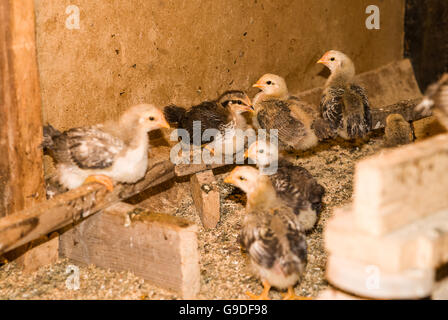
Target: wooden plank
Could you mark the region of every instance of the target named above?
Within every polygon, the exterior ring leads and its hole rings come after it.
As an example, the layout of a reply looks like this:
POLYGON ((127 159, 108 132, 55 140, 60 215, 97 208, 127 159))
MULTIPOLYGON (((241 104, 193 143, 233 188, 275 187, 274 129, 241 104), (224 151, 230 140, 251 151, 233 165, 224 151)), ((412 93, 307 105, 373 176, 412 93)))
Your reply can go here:
MULTIPOLYGON (((389 114, 396 113, 402 114, 407 121, 411 121, 419 119, 423 117, 423 115, 414 111, 414 106, 421 100, 422 95, 416 81, 411 63, 408 59, 396 61, 376 69, 360 74, 356 76, 357 81, 365 87, 367 91, 372 111, 372 123, 374 128, 378 129, 385 126, 385 120, 389 114)), ((321 99, 323 87, 319 87, 296 94, 298 97, 318 107, 321 99)))
POLYGON ((41 203, 31 208, 0 219, 0 254, 17 247, 76 221, 84 217, 88 216, 121 200, 126 199, 144 190, 168 180, 174 177, 174 165, 169 161, 162 161, 154 164, 149 168, 144 178, 135 184, 117 184, 113 192, 108 192, 104 186, 97 184, 90 184, 84 185, 78 188, 56 196, 52 199, 41 203))
POLYGON ((42 150, 38 147, 42 140, 42 121, 41 102, 36 53, 34 4, 34 0, 24 0, 22 1, 0 1, 0 65, 0 154, 0 216, 5 216, 33 205, 41 199, 45 199, 42 150))
POLYGON ((367 233, 375 235, 382 235, 397 229, 416 220, 448 208, 448 147, 448 134, 444 134, 419 142, 396 149, 388 150, 363 160, 356 164, 354 187, 354 209, 357 225, 367 233))
POLYGON ((328 220, 324 233, 324 239, 326 248, 330 253, 339 257, 355 260, 368 264, 373 264, 388 272, 399 272, 414 268, 421 269, 434 269, 448 261, 448 210, 430 216, 405 226, 396 231, 380 236, 375 236, 368 234, 356 226, 354 215, 350 207, 335 210, 333 217, 328 220))
POLYGON ((49 240, 42 243, 32 248, 27 251, 22 255, 15 260, 21 267, 24 274, 29 274, 37 270, 42 266, 51 264, 56 263, 59 257, 59 236, 55 236, 49 240))
POLYGON ((215 228, 220 219, 220 196, 215 177, 212 171, 209 170, 192 175, 190 180, 192 197, 196 208, 198 212, 204 228, 215 228))
POLYGON ((92 264, 104 268, 130 271, 139 276, 162 288, 180 293, 184 299, 193 299, 200 290, 200 277, 199 258, 197 238, 197 226, 187 220, 163 214, 152 213, 125 203, 117 203, 94 216, 81 222, 60 236, 60 251, 61 255, 84 264, 92 264))
POLYGON ((390 273, 383 270, 374 265, 370 265, 340 257, 329 255, 326 270, 326 276, 328 281, 333 285, 345 291, 353 293, 358 296, 380 299, 415 299, 424 298, 430 296, 434 283, 434 269, 411 269, 395 273, 390 273))

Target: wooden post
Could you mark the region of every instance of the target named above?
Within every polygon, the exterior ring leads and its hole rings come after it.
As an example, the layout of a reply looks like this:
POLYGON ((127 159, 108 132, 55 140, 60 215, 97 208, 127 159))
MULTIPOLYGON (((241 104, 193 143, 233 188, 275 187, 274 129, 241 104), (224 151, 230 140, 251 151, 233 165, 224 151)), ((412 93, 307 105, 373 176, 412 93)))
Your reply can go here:
POLYGON ((178 292, 185 299, 195 298, 200 288, 200 277, 199 256, 197 238, 197 226, 187 220, 165 214, 151 213, 128 204, 118 203, 83 221, 60 236, 60 251, 61 255, 84 264, 94 264, 100 267, 113 269, 130 271, 162 288, 178 292))
POLYGON ((15 1, 11 0, 0 0, 0 7, 0 147, 0 216, 5 216, 31 206, 45 197, 44 187, 42 151, 39 147, 42 140, 42 121, 41 102, 36 54, 35 31, 34 0, 15 1))
POLYGON ((196 208, 198 212, 204 228, 215 228, 220 219, 220 196, 217 188, 215 176, 211 170, 201 172, 191 176, 190 182, 191 184, 191 193, 196 208))

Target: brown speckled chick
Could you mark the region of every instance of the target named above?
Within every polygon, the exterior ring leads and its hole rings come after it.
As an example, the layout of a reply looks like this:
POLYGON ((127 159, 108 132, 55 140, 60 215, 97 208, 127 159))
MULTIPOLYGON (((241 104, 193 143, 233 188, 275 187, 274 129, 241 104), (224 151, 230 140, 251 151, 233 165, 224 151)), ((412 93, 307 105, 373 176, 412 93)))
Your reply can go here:
POLYGON ((141 104, 130 108, 122 115, 118 121, 111 121, 91 126, 73 128, 61 133, 50 125, 44 126, 44 140, 42 146, 49 151, 57 163, 57 181, 64 187, 68 189, 74 189, 88 182, 95 182, 105 185, 111 192, 115 181, 129 183, 134 183, 141 179, 146 174, 148 159, 148 132, 161 128, 169 128, 162 111, 150 104, 141 104))
POLYGON ((226 183, 231 183, 244 191, 247 195, 248 200, 239 238, 240 243, 247 251, 256 274, 261 278, 264 288, 263 292, 258 296, 248 292, 249 296, 254 299, 269 299, 269 293, 271 286, 281 289, 289 289, 283 299, 304 299, 295 295, 293 287, 300 279, 305 269, 307 261, 307 247, 305 235, 295 221, 294 211, 277 198, 276 193, 268 177, 260 174, 258 170, 249 166, 242 166, 234 169, 225 180, 226 183))
POLYGON ((417 105, 416 110, 421 112, 422 110, 425 114, 429 115, 431 108, 434 114, 438 119, 441 124, 448 130, 448 73, 445 73, 440 79, 440 80, 433 84, 428 87, 425 93, 425 95, 421 103, 417 105))
POLYGON ((321 112, 324 119, 328 121, 333 131, 341 137, 345 139, 351 139, 364 138, 371 129, 371 116, 368 98, 364 88, 354 82, 355 71, 355 67, 351 59, 341 52, 332 50, 324 54, 318 62, 324 65, 330 69, 331 75, 326 83, 320 105, 321 112))
POLYGON ((256 162, 258 168, 262 172, 268 175, 273 185, 278 197, 282 199, 285 203, 293 209, 296 216, 296 222, 302 227, 304 231, 308 231, 312 229, 316 223, 322 208, 322 199, 325 193, 324 187, 318 183, 314 177, 305 168, 293 164, 279 155, 279 152, 276 146, 266 141, 259 140, 251 144, 246 152, 246 156, 256 162))
POLYGON ((197 145, 203 145, 211 141, 203 138, 204 131, 208 129, 218 129, 223 135, 226 129, 237 129, 246 130, 248 125, 243 113, 253 111, 252 102, 244 91, 232 90, 224 93, 214 101, 206 101, 192 107, 188 110, 182 107, 172 105, 164 107, 164 113, 167 120, 171 125, 176 125, 179 129, 184 129, 189 133, 190 139, 190 143, 197 145), (200 121, 200 131, 195 132, 200 136, 194 138, 194 122, 200 121))
POLYGON ((255 111, 254 125, 260 128, 268 130, 278 129, 279 147, 282 149, 288 149, 303 150, 308 149, 317 145, 318 141, 330 138, 332 134, 328 123, 322 118, 314 107, 308 103, 301 101, 296 97, 289 95, 287 86, 285 81, 282 77, 272 74, 264 74, 253 86, 261 89, 262 91, 256 95, 253 102, 255 111))
POLYGON ((386 119, 385 133, 384 140, 384 146, 390 148, 411 143, 413 140, 413 132, 409 123, 405 120, 401 114, 390 114, 386 119))

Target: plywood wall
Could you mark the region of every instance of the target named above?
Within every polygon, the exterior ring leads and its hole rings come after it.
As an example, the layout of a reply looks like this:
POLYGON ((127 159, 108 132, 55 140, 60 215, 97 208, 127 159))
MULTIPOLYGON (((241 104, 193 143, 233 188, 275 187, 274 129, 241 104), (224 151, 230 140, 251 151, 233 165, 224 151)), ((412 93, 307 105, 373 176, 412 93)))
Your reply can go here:
POLYGON ((215 0, 211 1, 189 0, 36 0, 38 56, 43 104, 44 121, 49 122, 61 129, 98 122, 117 115, 132 104, 146 101, 161 105, 172 103, 187 105, 216 97, 221 92, 230 88, 248 89, 261 74, 269 72, 285 76, 292 92, 322 85, 327 75, 322 66, 314 64, 327 49, 338 49, 344 51, 354 59, 359 73, 403 57, 403 32, 404 0, 319 0, 215 0), (366 7, 372 3, 380 7, 381 30, 369 30, 365 27, 366 7), (71 4, 80 8, 80 29, 68 30, 65 25, 68 15, 65 10, 71 4))

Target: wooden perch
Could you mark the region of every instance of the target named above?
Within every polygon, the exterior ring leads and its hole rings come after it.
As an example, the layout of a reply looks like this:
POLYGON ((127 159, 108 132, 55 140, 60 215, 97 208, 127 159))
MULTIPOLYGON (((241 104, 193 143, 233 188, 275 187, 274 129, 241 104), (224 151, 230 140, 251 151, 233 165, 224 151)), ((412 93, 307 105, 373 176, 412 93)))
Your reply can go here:
POLYGON ((19 246, 57 229, 61 228, 68 224, 90 215, 115 203, 121 200, 126 199, 144 190, 157 185, 174 177, 174 165, 168 160, 153 164, 148 170, 145 177, 139 182, 133 185, 127 184, 117 184, 113 192, 108 192, 105 187, 97 184, 89 184, 56 196, 52 199, 41 203, 31 208, 0 219, 0 254, 13 249, 19 246))
POLYGON ((130 271, 139 276, 162 288, 178 292, 185 299, 195 298, 200 288, 200 277, 199 256, 197 238, 197 226, 184 219, 164 214, 152 213, 125 203, 118 203, 83 221, 64 233, 60 237, 60 251, 61 255, 87 265, 91 264, 108 269, 130 271))

